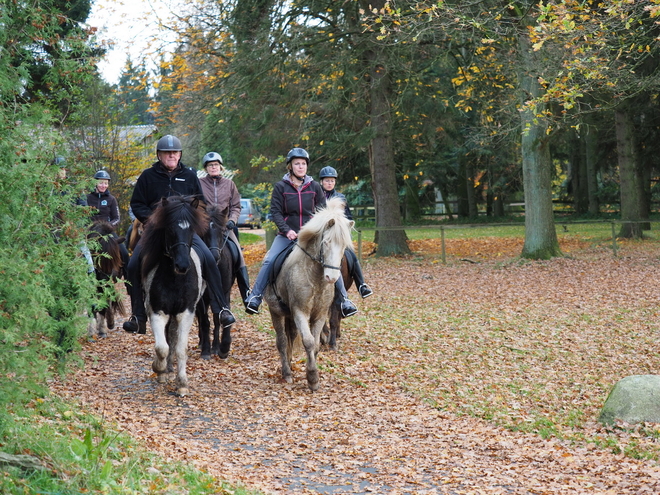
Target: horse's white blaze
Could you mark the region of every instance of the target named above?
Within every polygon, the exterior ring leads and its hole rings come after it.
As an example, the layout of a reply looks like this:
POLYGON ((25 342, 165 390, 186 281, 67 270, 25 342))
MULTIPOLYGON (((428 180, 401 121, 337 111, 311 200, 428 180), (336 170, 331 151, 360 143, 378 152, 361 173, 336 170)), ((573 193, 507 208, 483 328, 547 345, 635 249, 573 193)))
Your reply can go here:
POLYGON ((190 228, 190 224, 188 221, 184 220, 183 220, 178 223, 179 228, 183 229, 181 230, 186 230, 190 228))

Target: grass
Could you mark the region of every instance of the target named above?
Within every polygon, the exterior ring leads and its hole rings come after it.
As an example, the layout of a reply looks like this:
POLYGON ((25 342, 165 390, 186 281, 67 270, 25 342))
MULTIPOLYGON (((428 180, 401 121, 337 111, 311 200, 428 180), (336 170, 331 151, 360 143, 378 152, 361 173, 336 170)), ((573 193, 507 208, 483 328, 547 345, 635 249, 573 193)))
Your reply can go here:
POLYGON ((258 493, 215 480, 212 476, 189 465, 165 460, 151 453, 126 434, 118 431, 105 422, 53 397, 35 399, 21 410, 16 409, 5 412, 2 416, 2 428, 3 434, 0 438, 0 451, 16 455, 29 455, 39 459, 44 466, 44 470, 27 470, 0 464, 0 494, 56 494, 95 493, 150 494, 154 493, 219 494, 249 495, 258 493))

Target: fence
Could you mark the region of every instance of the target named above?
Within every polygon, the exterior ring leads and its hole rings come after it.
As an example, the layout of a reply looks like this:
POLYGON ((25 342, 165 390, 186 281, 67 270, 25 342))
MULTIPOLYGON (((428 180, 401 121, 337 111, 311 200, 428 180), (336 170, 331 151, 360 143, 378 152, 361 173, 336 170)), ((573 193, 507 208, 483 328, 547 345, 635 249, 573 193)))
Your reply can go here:
MULTIPOLYGON (((432 230, 436 229, 440 231, 441 245, 441 255, 442 263, 446 265, 445 231, 451 229, 476 228, 486 228, 510 226, 523 227, 524 229, 524 224, 518 223, 491 223, 487 224, 477 224, 443 225, 409 226, 385 227, 356 227, 358 235, 357 244, 358 242, 358 259, 362 262, 362 250, 363 232, 368 231, 432 230)), ((648 220, 642 221, 602 220, 604 221, 584 221, 562 222, 554 222, 557 226, 562 225, 566 230, 568 225, 589 224, 611 224, 611 238, 613 254, 616 257, 618 253, 616 226, 624 224, 647 224, 654 223, 648 220)))

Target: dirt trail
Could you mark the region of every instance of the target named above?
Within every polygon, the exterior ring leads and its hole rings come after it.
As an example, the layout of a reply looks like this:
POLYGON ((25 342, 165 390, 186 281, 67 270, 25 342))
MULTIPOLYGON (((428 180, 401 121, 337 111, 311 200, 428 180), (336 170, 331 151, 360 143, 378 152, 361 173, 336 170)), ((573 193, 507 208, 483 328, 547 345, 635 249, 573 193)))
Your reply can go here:
POLYGON ((369 382, 358 383, 338 377, 347 374, 351 364, 342 350, 331 356, 320 353, 322 387, 318 393, 308 393, 300 365, 292 386, 279 382, 277 356, 272 335, 255 330, 255 324, 266 322, 264 314, 253 320, 244 318, 239 322, 230 359, 203 362, 191 341, 189 375, 193 391, 187 398, 175 397, 173 384, 157 385, 151 373, 152 338, 112 331, 107 339, 86 344, 83 352, 87 368, 54 388, 62 395, 81 400, 86 406, 147 443, 149 447, 171 458, 187 460, 224 479, 237 480, 270 493, 457 493, 616 493, 660 493, 659 471, 645 463, 596 451, 572 450, 555 441, 545 441, 536 436, 511 433, 474 419, 458 418, 443 414, 375 377, 369 382), (326 370, 330 365, 340 370, 336 375, 326 370))

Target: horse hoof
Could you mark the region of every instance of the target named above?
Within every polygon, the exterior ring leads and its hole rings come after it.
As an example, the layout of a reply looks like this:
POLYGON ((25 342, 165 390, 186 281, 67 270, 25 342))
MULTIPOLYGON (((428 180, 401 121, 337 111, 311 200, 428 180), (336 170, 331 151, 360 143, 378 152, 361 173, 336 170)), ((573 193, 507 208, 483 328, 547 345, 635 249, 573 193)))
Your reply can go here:
POLYGON ((211 354, 201 354, 201 359, 206 360, 210 360, 211 358, 211 354))
POLYGON ((168 380, 168 374, 166 373, 162 373, 157 376, 157 382, 160 383, 166 383, 168 380))
POLYGON ((315 383, 308 383, 309 389, 313 392, 318 391, 320 384, 321 383, 317 382, 315 383))
POLYGON ((220 359, 227 359, 229 352, 223 353, 224 352, 221 352, 217 354, 220 359))
POLYGON ((285 376, 281 378, 288 384, 292 384, 293 382, 292 376, 285 376))
POLYGON ((107 338, 108 334, 107 336, 107 333, 99 333, 98 336, 100 338, 107 338))
POLYGON ((189 389, 184 387, 177 389, 177 395, 180 397, 184 397, 189 394, 189 389))

